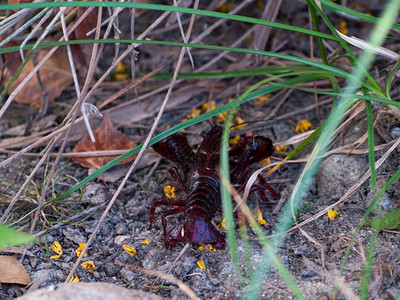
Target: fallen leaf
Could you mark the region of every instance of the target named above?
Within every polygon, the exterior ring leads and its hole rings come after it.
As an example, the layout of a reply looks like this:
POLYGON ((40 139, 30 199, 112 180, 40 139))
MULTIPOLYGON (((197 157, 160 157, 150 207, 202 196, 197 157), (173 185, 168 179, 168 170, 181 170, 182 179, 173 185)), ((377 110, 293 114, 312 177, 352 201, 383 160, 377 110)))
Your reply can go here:
POLYGON ((0 256, 0 283, 16 283, 26 285, 30 283, 31 281, 30 277, 21 263, 15 256, 0 256))
MULTIPOLYGON (((134 143, 112 125, 111 120, 108 113, 106 113, 101 124, 93 133, 97 142, 93 143, 88 135, 81 140, 73 149, 73 153, 80 152, 98 151, 107 150, 124 150, 131 149, 136 146, 134 143)), ((73 160, 85 167, 90 168, 99 168, 119 156, 91 156, 89 157, 73 157, 73 160)), ((123 164, 127 163, 135 158, 135 156, 126 159, 118 164, 123 164)))
MULTIPOLYGON (((67 55, 63 50, 58 50, 43 64, 39 71, 41 80, 48 94, 49 101, 51 101, 58 97, 63 91, 66 88, 72 84, 72 77, 67 55)), ((42 94, 36 74, 34 75, 19 92, 15 97, 15 101, 21 103, 33 105, 40 105, 42 101, 42 94)), ((33 70, 34 66, 31 59, 22 70, 20 75, 12 84, 10 88, 10 92, 13 92, 26 76, 33 70)), ((13 75, 13 72, 6 72, 7 76, 5 79, 6 86, 10 81, 13 75)), ((38 62, 49 52, 44 50, 39 53, 38 62)))

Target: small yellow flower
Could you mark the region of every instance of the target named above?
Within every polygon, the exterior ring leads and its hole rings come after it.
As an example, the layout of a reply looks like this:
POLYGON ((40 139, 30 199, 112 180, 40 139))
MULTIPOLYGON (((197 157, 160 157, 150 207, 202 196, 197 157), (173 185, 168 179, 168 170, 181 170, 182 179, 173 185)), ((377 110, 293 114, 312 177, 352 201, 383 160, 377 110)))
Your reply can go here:
POLYGON ((279 152, 284 152, 288 150, 288 147, 286 145, 282 145, 280 146, 276 146, 275 149, 279 152))
POLYGON ((349 30, 348 30, 346 21, 341 21, 339 24, 339 32, 341 32, 341 33, 346 35, 347 33, 348 35, 349 30))
POLYGON ((239 117, 235 117, 236 124, 238 124, 232 129, 236 130, 240 130, 245 129, 243 128, 247 126, 247 125, 243 119, 239 117))
POLYGON ((203 112, 207 112, 212 110, 217 108, 216 107, 215 101, 208 101, 201 104, 200 108, 203 112))
POLYGON ((168 186, 164 187, 165 196, 169 199, 174 198, 176 198, 175 189, 175 187, 171 187, 170 185, 166 185, 168 186))
POLYGON ((329 221, 334 221, 334 220, 336 216, 336 215, 340 214, 338 212, 332 209, 331 209, 327 212, 328 218, 331 220, 329 221))
POLYGON ((216 248, 215 248, 211 245, 207 245, 209 246, 199 246, 199 248, 197 248, 201 251, 204 251, 205 250, 209 252, 216 252, 216 248))
POLYGON ((54 245, 51 245, 51 249, 56 253, 58 254, 56 255, 54 255, 50 257, 50 259, 54 259, 58 258, 62 256, 63 252, 62 248, 59 242, 58 241, 54 241, 54 245))
POLYGON ((215 115, 215 120, 217 123, 221 123, 225 122, 225 121, 227 117, 227 112, 226 111, 219 114, 216 117, 215 115))
POLYGON ((188 119, 194 118, 200 115, 201 111, 201 110, 197 108, 193 108, 189 114, 187 116, 188 119))
POLYGON ((144 240, 144 241, 140 243, 148 245, 150 242, 149 240, 144 240))
MULTIPOLYGON (((76 253, 77 257, 79 257, 83 249, 86 245, 86 243, 80 243, 80 245, 78 249, 76 249, 76 253)), ((88 254, 85 252, 83 256, 83 257, 87 257, 88 254)))
POLYGON ((271 98, 271 94, 266 94, 261 96, 260 96, 254 99, 253 101, 254 105, 256 105, 257 106, 262 104, 267 101, 271 98))
POLYGON ((241 137, 238 135, 233 138, 229 139, 229 143, 230 145, 234 145, 238 143, 241 137))
POLYGON ((226 218, 223 218, 220 225, 221 225, 222 228, 225 229, 227 228, 226 222, 226 218))
POLYGON ((312 127, 312 124, 307 120, 304 119, 299 121, 298 122, 294 131, 295 132, 300 132, 298 131, 302 132, 306 131, 312 127))
POLYGON ((203 260, 199 261, 197 261, 197 263, 198 267, 204 271, 206 270, 206 268, 203 260))
POLYGON ((122 247, 124 251, 131 255, 133 258, 137 253, 136 249, 135 249, 132 247, 127 245, 123 245, 122 247))
POLYGON ((210 244, 207 250, 207 251, 212 252, 216 252, 216 248, 211 245, 210 244))
MULTIPOLYGON (((261 225, 267 224, 265 223, 267 222, 263 219, 262 212, 259 210, 261 209, 258 209, 257 218, 257 222, 261 225)), ((251 212, 254 216, 255 211, 256 210, 251 210, 251 212)), ((252 226, 251 223, 250 226, 252 226)))
POLYGON ((80 280, 78 276, 76 276, 74 277, 73 275, 69 281, 69 283, 76 283, 80 281, 78 280, 80 280))
POLYGON ((123 73, 121 72, 125 72, 127 69, 126 65, 122 62, 119 62, 116 67, 115 70, 115 72, 121 73, 123 74, 115 74, 114 77, 116 81, 127 79, 129 76, 129 74, 123 73))
POLYGON ((87 261, 85 262, 84 262, 80 265, 83 267, 89 272, 92 273, 94 272, 95 265, 93 261, 87 261))

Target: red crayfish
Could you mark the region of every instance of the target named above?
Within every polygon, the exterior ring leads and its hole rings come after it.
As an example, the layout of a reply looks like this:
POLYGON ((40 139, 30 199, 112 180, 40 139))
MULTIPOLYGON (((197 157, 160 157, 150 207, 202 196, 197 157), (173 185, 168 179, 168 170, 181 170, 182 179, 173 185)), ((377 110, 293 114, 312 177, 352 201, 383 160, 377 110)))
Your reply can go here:
MULTIPOLYGON (((162 223, 166 247, 174 246, 178 242, 183 242, 211 244, 213 247, 221 249, 225 247, 225 236, 217 230, 211 221, 216 211, 221 208, 220 191, 220 179, 217 173, 217 168, 219 164, 219 153, 221 144, 222 128, 214 125, 204 138, 195 154, 184 135, 177 133, 154 145, 153 149, 162 156, 179 165, 180 171, 175 167, 170 170, 171 175, 177 178, 180 185, 187 194, 186 201, 165 200, 155 201, 151 207, 150 230, 153 221, 156 205, 177 206, 162 213, 162 223), (167 224, 166 217, 180 212, 184 213, 184 224, 177 225, 167 232, 167 224)), ((230 174, 231 182, 239 192, 243 191, 247 182, 250 164, 260 161, 270 156, 274 149, 271 139, 261 136, 247 136, 240 139, 238 143, 230 149, 229 153, 231 160, 232 170, 230 174)), ((276 193, 259 174, 259 181, 276 199, 276 193)), ((262 198, 267 201, 267 198, 259 185, 254 185, 251 191, 258 191, 262 198)))

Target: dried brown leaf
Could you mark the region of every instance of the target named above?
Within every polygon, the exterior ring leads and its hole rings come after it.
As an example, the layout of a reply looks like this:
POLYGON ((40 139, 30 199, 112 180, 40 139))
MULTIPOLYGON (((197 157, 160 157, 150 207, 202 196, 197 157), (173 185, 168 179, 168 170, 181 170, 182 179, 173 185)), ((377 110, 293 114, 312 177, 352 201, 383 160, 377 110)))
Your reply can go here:
POLYGON ((15 256, 0 256, 0 283, 14 283, 26 285, 30 283, 31 281, 30 277, 21 263, 15 256))
MULTIPOLYGON (((50 102, 60 95, 64 89, 68 87, 72 82, 72 77, 68 61, 67 55, 64 51, 58 50, 42 65, 39 72, 41 80, 48 94, 49 100, 50 102)), ((35 105, 40 105, 42 100, 42 93, 38 81, 37 76, 33 76, 25 85, 15 97, 15 101, 26 104, 35 105)), ((33 70, 34 66, 31 59, 26 65, 19 76, 16 81, 13 82, 10 88, 10 92, 13 92, 26 76, 33 70)), ((8 84, 12 76, 12 72, 7 72, 7 76, 5 80, 6 84, 8 84)), ((48 52, 43 50, 39 55, 38 61, 40 61, 48 52)))
MULTIPOLYGON (((114 127, 113 126, 108 113, 106 113, 101 124, 94 132, 96 142, 94 143, 91 141, 89 136, 84 137, 75 147, 73 150, 74 153, 79 152, 99 151, 106 150, 124 150, 134 148, 135 144, 123 134, 114 127)), ((90 157, 74 157, 73 160, 85 167, 90 168, 99 168, 119 156, 92 156, 90 157)), ((135 158, 135 155, 119 163, 123 164, 127 163, 135 158)))

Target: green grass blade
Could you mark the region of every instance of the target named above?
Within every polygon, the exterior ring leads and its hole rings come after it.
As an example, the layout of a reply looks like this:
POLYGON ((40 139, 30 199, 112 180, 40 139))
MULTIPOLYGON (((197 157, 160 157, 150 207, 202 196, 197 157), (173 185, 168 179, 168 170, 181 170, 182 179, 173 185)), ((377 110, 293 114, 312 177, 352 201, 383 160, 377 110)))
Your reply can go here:
MULTIPOLYGON (((316 31, 319 32, 320 32, 320 28, 318 18, 315 9, 311 3, 311 0, 307 0, 307 3, 312 20, 314 26, 316 31)), ((323 44, 323 39, 319 37, 317 37, 317 41, 318 47, 320 54, 322 60, 324 64, 328 64, 328 60, 327 60, 325 48, 323 44)))
MULTIPOLYGON (((371 188, 370 186, 371 191, 375 188, 376 184, 376 170, 375 166, 374 135, 374 125, 373 112, 372 105, 370 101, 365 101, 366 110, 367 118, 368 141, 368 155, 371 174, 371 188)), ((369 92, 364 89, 363 89, 366 94, 369 92)))
POLYGON ((327 34, 306 29, 299 27, 250 17, 217 12, 190 8, 172 6, 155 4, 124 2, 111 2, 103 1, 105 2, 87 1, 74 1, 70 2, 43 2, 25 3, 0 5, 0 10, 8 10, 26 8, 41 8, 58 7, 56 8, 65 7, 112 7, 135 8, 139 8, 149 10, 167 11, 199 15, 223 19, 233 20, 252 24, 256 24, 293 31, 309 35, 313 35, 332 40, 337 40, 334 36, 327 34))
POLYGON ((365 300, 368 299, 369 284, 371 277, 373 263, 375 252, 378 235, 378 231, 374 230, 373 230, 369 240, 369 244, 366 257, 366 263, 364 268, 363 275, 360 286, 360 290, 359 294, 361 300, 365 300))

